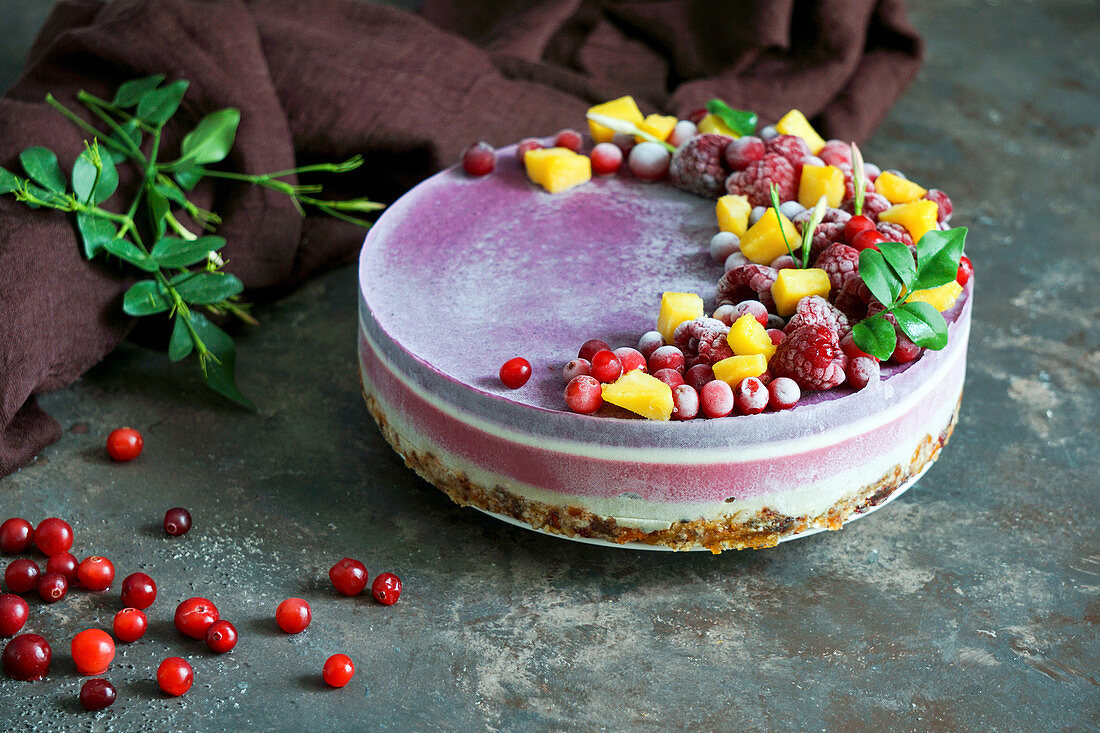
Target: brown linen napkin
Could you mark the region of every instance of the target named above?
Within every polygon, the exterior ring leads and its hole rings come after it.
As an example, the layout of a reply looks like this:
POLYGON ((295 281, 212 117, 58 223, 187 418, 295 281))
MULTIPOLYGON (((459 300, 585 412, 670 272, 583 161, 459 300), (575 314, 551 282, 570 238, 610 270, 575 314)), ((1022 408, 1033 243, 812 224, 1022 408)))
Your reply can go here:
MULTIPOLYGON (((80 87, 107 97, 124 80, 155 73, 192 81, 176 126, 166 132, 168 150, 204 113, 231 105, 243 111, 236 147, 226 166, 253 173, 363 154, 368 164, 352 174, 326 181, 332 194, 391 200, 432 172, 456 160, 465 146, 482 138, 496 145, 583 125, 583 112, 590 104, 633 93, 645 110, 685 115, 716 95, 771 122, 792 106, 803 110, 827 137, 862 140, 871 132, 918 69, 921 47, 899 0, 837 0, 715 3, 704 0, 546 0, 536 3, 502 3, 497 0, 426 0, 420 15, 354 0, 65 0, 57 5, 30 53, 26 73, 0 102, 0 165, 18 171, 17 155, 29 145, 45 145, 56 151, 65 169, 76 159, 84 135, 42 102, 48 91, 73 108, 80 87)), ((6 196, 0 198, 0 477, 18 468, 61 435, 58 424, 37 406, 34 395, 67 386, 113 349, 134 325, 121 311, 121 297, 134 275, 115 263, 84 261, 71 220, 57 212, 33 212, 6 196)), ((224 215, 225 255, 253 298, 274 297, 322 270, 355 258, 363 230, 323 217, 299 218, 285 198, 266 190, 223 184, 198 188, 199 203, 224 215)), ((132 193, 124 177, 120 199, 132 193)))

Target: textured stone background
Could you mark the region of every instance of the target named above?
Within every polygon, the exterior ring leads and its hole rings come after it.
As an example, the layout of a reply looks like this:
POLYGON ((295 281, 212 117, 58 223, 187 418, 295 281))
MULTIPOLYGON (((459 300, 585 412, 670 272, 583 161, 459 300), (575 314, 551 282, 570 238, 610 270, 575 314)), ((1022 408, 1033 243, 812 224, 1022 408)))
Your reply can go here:
MULTIPOLYGON (((913 20, 928 40, 928 64, 866 150, 867 159, 937 184, 954 196, 957 222, 969 224, 978 287, 966 397, 956 435, 933 471, 895 504, 846 528, 759 552, 677 555, 594 548, 536 535, 456 507, 409 472, 383 442, 360 401, 355 368, 355 278, 351 269, 336 272, 258 314, 264 326, 241 337, 241 381, 262 406, 258 414, 239 412, 210 396, 186 366, 132 346, 121 349, 74 386, 42 400, 67 433, 32 466, 0 482, 0 516, 66 516, 76 528, 79 555, 106 553, 122 575, 144 569, 161 584, 146 638, 120 649, 110 675, 120 700, 100 715, 81 712, 67 640, 82 627, 109 625, 118 595, 75 592, 54 607, 33 603, 31 629, 52 639, 56 656, 49 680, 31 685, 0 677, 0 727, 117 729, 384 729, 1095 730, 1100 723, 1100 561, 1098 279, 1100 15, 1094 2, 987 3, 911 2, 913 20), (211 596, 243 635, 235 652, 216 658, 170 628, 174 603, 194 593, 211 596), (394 608, 336 596, 327 586, 326 569, 344 554, 361 558, 373 574, 390 569, 404 577, 406 594, 394 608), (156 663, 170 654, 190 658, 198 681, 184 699, 164 699, 151 682, 156 663), (112 466, 101 451, 108 430, 126 423, 144 431, 148 449, 136 464, 112 466), (289 594, 309 598, 316 618, 307 633, 289 638, 273 629, 273 608, 289 594), (317 677, 323 659, 340 650, 355 658, 359 674, 344 690, 324 690, 317 677), (163 511, 174 504, 190 507, 197 523, 189 535, 171 540, 157 528, 163 511)), ((47 2, 1 2, 0 83, 10 85, 47 2)))

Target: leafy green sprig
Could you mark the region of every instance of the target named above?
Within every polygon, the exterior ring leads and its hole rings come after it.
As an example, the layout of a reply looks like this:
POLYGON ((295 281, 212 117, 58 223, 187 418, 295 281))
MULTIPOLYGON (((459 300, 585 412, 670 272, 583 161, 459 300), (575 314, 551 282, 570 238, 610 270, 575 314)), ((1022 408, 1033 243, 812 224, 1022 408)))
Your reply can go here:
POLYGON ((733 109, 720 99, 715 98, 706 102, 706 109, 708 113, 717 116, 728 127, 739 136, 750 135, 754 133, 758 121, 758 117, 755 112, 733 109))
POLYGON ((857 145, 853 141, 850 145, 853 168, 853 183, 854 189, 853 216, 861 216, 866 193, 866 175, 864 163, 862 155, 857 145))
POLYGON ((136 317, 167 313, 174 321, 167 355, 175 362, 195 353, 207 385, 238 404, 253 407, 235 384, 236 349, 232 338, 203 314, 233 315, 248 323, 257 324, 239 298, 244 286, 236 276, 221 270, 226 263, 218 251, 227 243, 223 237, 192 232, 175 215, 182 210, 205 233, 215 231, 221 220, 217 214, 195 205, 186 195, 205 177, 222 178, 263 186, 289 196, 300 214, 308 205, 336 218, 369 228, 370 222, 355 215, 379 210, 383 206, 364 198, 340 202, 316 197, 322 186, 294 184, 280 179, 308 172, 348 172, 363 164, 360 155, 339 164, 318 164, 264 174, 245 174, 208 168, 224 160, 233 146, 241 112, 230 107, 207 114, 183 139, 177 159, 160 162, 163 129, 176 113, 190 84, 184 79, 165 83, 165 76, 159 74, 123 83, 109 101, 82 90, 75 97, 107 130, 96 127, 48 94, 46 102, 91 137, 66 178, 54 153, 45 147, 28 147, 19 157, 25 177, 0 168, 0 194, 10 194, 31 208, 49 208, 74 214, 86 258, 91 259, 101 254, 113 256, 150 275, 134 284, 123 296, 123 311, 136 317), (102 207, 115 192, 119 181, 117 165, 128 161, 135 167, 141 184, 123 214, 102 207))
POLYGON ((630 121, 599 113, 587 112, 586 118, 597 124, 610 129, 615 133, 635 136, 649 142, 654 142, 663 146, 670 152, 674 152, 676 147, 657 137, 630 121))
POLYGON ((803 226, 798 247, 793 249, 787 237, 785 229, 782 225, 783 220, 779 209, 780 205, 777 186, 773 183, 770 187, 769 193, 773 210, 779 226, 779 230, 789 254, 797 267, 803 269, 808 268, 813 234, 823 219, 828 207, 826 196, 821 196, 813 209, 810 220, 803 226), (799 251, 800 255, 795 255, 795 249, 799 251))

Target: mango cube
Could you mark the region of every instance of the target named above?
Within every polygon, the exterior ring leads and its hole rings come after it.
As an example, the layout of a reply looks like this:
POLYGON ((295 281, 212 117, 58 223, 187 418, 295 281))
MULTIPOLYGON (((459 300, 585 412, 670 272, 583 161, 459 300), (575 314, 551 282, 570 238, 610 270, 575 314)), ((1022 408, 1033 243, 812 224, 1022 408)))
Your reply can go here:
POLYGON ((828 273, 824 270, 816 268, 806 269, 788 269, 780 270, 771 290, 779 315, 784 316, 789 316, 795 313, 798 301, 805 297, 817 295, 827 299, 830 291, 830 284, 828 273))
POLYGON ((802 112, 796 109, 792 109, 777 122, 775 126, 777 131, 781 134, 799 136, 806 142, 812 154, 817 155, 825 145, 825 141, 814 129, 802 112))
POLYGON ((813 208, 821 197, 825 195, 828 206, 835 208, 840 206, 845 192, 843 171, 834 166, 820 166, 807 164, 803 166, 798 191, 798 203, 807 208, 813 208))
POLYGON ((762 354, 752 354, 750 355, 736 355, 716 362, 712 367, 715 378, 726 382, 735 390, 742 380, 749 377, 757 377, 765 373, 768 367, 766 355, 762 354))
POLYGON ((937 228, 938 205, 933 201, 923 199, 902 204, 896 204, 880 214, 879 220, 903 225, 909 232, 915 244, 928 232, 937 228))
POLYGON ((566 148, 556 147, 529 151, 524 156, 524 163, 528 177, 551 193, 557 193, 585 182, 591 179, 591 162, 589 158, 566 148))
POLYGON ((679 120, 674 116, 664 116, 656 114, 649 114, 639 126, 643 130, 654 136, 660 140, 666 140, 679 120))
POLYGON ((758 264, 768 264, 779 256, 788 253, 787 241, 793 251, 799 246, 801 240, 799 232, 787 217, 773 208, 769 208, 756 224, 749 228, 741 238, 741 252, 751 261, 758 264))
POLYGON ((893 204, 907 203, 924 197, 927 192, 924 188, 909 180, 889 172, 884 172, 875 179, 875 192, 882 195, 893 204))
POLYGON ((697 126, 697 132, 700 134, 720 134, 735 138, 740 137, 737 133, 727 126, 723 120, 716 115, 708 114, 700 120, 697 126))
POLYGON ((948 310, 956 301, 963 289, 954 279, 945 284, 934 288, 913 291, 906 299, 906 302, 921 301, 928 303, 941 312, 948 310))
MULTIPOLYGON (((640 126, 644 122, 644 118, 634 99, 629 95, 591 107, 587 112, 600 114, 611 117, 628 121, 640 126)), ((612 129, 588 120, 589 128, 592 136, 596 142, 610 142, 615 134, 612 129)))
POLYGON ((604 401, 613 404, 650 419, 666 421, 670 419, 674 407, 671 388, 667 384, 656 378, 639 370, 630 370, 613 383, 602 385, 602 396, 604 401))
POLYGON ((703 298, 694 293, 664 292, 661 301, 657 329, 661 334, 666 344, 672 344, 675 328, 685 321, 689 321, 702 316, 704 312, 703 298))
POLYGON ((725 232, 730 232, 740 237, 744 235, 748 226, 748 221, 752 208, 746 196, 729 194, 719 197, 716 206, 716 211, 719 229, 725 232))
POLYGON ((768 361, 777 349, 763 326, 751 313, 746 313, 733 323, 727 336, 727 342, 735 355, 744 356, 759 354, 763 354, 768 361))

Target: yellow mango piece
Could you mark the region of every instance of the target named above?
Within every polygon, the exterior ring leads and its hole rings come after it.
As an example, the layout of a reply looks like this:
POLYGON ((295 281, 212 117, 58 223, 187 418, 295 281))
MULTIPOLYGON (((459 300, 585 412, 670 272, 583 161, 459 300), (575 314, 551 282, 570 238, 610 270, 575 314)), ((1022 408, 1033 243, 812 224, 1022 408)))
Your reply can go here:
POLYGON ((730 232, 740 237, 744 235, 747 229, 748 221, 752 208, 746 196, 740 195, 727 194, 719 198, 716 205, 716 211, 719 229, 726 232, 730 232))
MULTIPOLYGON (((587 112, 601 114, 611 117, 628 121, 640 126, 644 123, 644 118, 634 99, 630 95, 593 106, 587 112)), ((588 120, 589 128, 592 136, 596 142, 610 142, 615 134, 611 129, 588 120)))
POLYGON ((669 421, 673 410, 673 401, 671 388, 667 384, 656 378, 639 370, 630 370, 613 383, 602 385, 602 396, 604 401, 618 406, 652 420, 669 421))
POLYGON ((666 344, 672 344, 675 328, 685 321, 693 320, 704 314, 703 298, 694 293, 664 292, 661 301, 657 329, 663 337, 666 344))
POLYGON ((720 134, 735 138, 741 137, 724 123, 720 117, 712 114, 708 114, 700 120, 697 126, 697 132, 700 134, 720 134))
POLYGON ((828 206, 835 208, 840 206, 845 192, 843 172, 839 168, 832 166, 820 166, 807 164, 803 166, 798 193, 798 203, 807 208, 813 208, 821 197, 825 195, 828 206))
POLYGON ((756 377, 764 374, 768 367, 766 355, 760 353, 748 355, 736 355, 716 362, 712 367, 715 378, 726 382, 735 390, 742 380, 748 377, 756 377))
POLYGON ((784 233, 792 249, 796 249, 800 244, 801 239, 798 230, 788 218, 773 208, 769 208, 761 218, 741 236, 741 252, 751 261, 758 264, 768 264, 778 256, 789 253, 784 238, 784 233))
POLYGON ((588 181, 591 177, 591 162, 589 158, 566 148, 548 148, 530 151, 524 155, 524 163, 528 178, 551 193, 557 193, 588 181))
POLYGON ((908 203, 924 197, 927 192, 926 189, 911 181, 889 172, 884 172, 875 179, 875 192, 882 195, 893 204, 908 203))
POLYGON ((733 323, 727 336, 727 342, 735 355, 744 356, 759 354, 763 354, 768 361, 777 349, 763 326, 752 314, 746 313, 733 323))
POLYGON ((941 312, 948 310, 956 301, 963 289, 957 281, 953 280, 945 284, 934 288, 913 291, 906 299, 906 302, 921 301, 928 303, 941 312))
POLYGON ((807 269, 788 269, 780 270, 771 290, 779 315, 790 316, 796 311, 798 301, 805 297, 817 295, 827 299, 830 291, 830 284, 828 273, 821 269, 809 268, 807 269))
MULTIPOLYGON (((639 126, 643 130, 658 138, 660 140, 666 140, 679 120, 674 116, 666 116, 654 114, 649 114, 639 126)), ((637 139, 641 142, 641 137, 637 139)))
POLYGON ((923 199, 901 204, 896 204, 880 214, 879 220, 903 225, 909 232, 915 244, 929 231, 937 228, 938 205, 933 201, 923 199))
POLYGON ((777 122, 775 126, 777 131, 781 134, 798 136, 805 141, 813 154, 817 155, 825 145, 826 141, 817 133, 802 112, 796 109, 792 109, 777 122))

